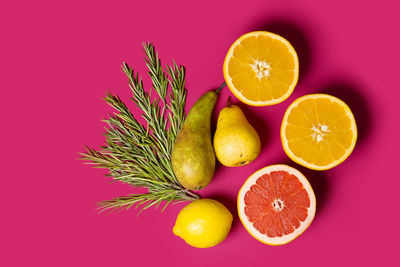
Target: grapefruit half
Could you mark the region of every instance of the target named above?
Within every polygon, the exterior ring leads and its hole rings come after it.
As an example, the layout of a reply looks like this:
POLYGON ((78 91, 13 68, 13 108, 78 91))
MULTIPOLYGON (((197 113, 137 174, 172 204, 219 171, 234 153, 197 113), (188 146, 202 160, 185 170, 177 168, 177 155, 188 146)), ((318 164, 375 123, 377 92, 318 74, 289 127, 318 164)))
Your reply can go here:
POLYGON ((272 165, 261 169, 252 174, 246 181, 239 192, 237 202, 239 218, 246 229, 253 237, 263 243, 271 245, 283 245, 293 240, 303 233, 309 226, 314 219, 316 208, 316 201, 314 193, 310 184, 304 175, 297 170, 286 165, 272 165))

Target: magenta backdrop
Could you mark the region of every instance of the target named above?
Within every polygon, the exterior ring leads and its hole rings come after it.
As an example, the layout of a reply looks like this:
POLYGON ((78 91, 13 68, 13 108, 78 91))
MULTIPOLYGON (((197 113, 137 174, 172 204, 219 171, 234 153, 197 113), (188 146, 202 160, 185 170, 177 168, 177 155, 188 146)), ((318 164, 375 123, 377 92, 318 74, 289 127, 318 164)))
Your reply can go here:
MULTIPOLYGON (((38 1, 3 1, 0 5, 1 40, 0 61, 2 166, 0 192, 2 211, 0 223, 0 266, 279 266, 393 266, 398 264, 399 214, 399 175, 396 171, 399 127, 399 4, 395 1, 281 1, 144 1, 38 1), (145 75, 141 41, 153 41, 165 64, 173 60, 187 67, 188 109, 203 92, 220 86, 223 80, 222 65, 227 49, 240 35, 253 30, 268 30, 282 35, 292 42, 300 57, 301 70, 299 83, 291 97, 283 103, 270 107, 252 107, 239 104, 262 138, 262 152, 258 159, 246 167, 228 168, 218 165, 214 180, 200 195, 219 200, 235 214, 232 231, 224 242, 211 249, 194 249, 172 233, 174 221, 183 204, 172 206, 163 212, 153 209, 143 212, 138 218, 134 209, 125 212, 99 215, 94 208, 97 202, 132 192, 126 184, 110 183, 103 170, 91 168, 76 159, 84 144, 96 147, 104 143, 102 118, 111 110, 102 99, 108 88, 129 103, 130 92, 119 65, 125 60, 145 75), (238 219, 235 200, 239 189, 248 176, 262 166, 285 163, 300 169, 310 180, 316 192, 318 205, 316 217, 310 228, 294 242, 277 248, 265 245, 250 237, 238 219), (302 95, 317 92, 330 93, 346 101, 354 112, 359 130, 359 138, 355 150, 348 160, 334 169, 322 172, 310 171, 298 166, 286 157, 280 143, 279 128, 284 111, 293 100, 302 95)), ((222 93, 214 113, 219 112, 230 93, 226 88, 222 93)))

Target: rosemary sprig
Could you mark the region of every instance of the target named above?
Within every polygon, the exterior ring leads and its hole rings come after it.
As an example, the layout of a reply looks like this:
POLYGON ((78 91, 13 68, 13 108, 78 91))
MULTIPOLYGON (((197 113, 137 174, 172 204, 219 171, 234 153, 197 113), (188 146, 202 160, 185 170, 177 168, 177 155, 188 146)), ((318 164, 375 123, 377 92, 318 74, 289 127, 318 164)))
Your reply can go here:
POLYGON ((172 67, 168 66, 164 73, 157 51, 151 43, 144 43, 145 60, 149 75, 152 81, 152 87, 159 97, 151 101, 151 91, 147 92, 143 86, 142 78, 130 67, 124 62, 122 66, 123 71, 127 75, 132 93, 131 100, 143 111, 142 115, 146 122, 146 127, 138 122, 130 111, 117 95, 108 92, 104 100, 118 112, 111 113, 108 118, 103 120, 107 124, 106 131, 106 144, 97 150, 85 146, 86 150, 80 157, 98 168, 104 168, 109 170, 108 174, 113 180, 130 184, 135 187, 143 187, 148 189, 148 193, 138 194, 132 194, 99 203, 99 209, 104 210, 121 210, 140 206, 142 210, 153 206, 158 207, 165 200, 164 208, 169 204, 184 201, 189 201, 199 198, 198 195, 186 189, 178 182, 172 168, 171 159, 172 148, 178 132, 182 125, 185 118, 184 106, 186 101, 185 76, 185 70, 183 66, 179 66, 174 62, 172 67))

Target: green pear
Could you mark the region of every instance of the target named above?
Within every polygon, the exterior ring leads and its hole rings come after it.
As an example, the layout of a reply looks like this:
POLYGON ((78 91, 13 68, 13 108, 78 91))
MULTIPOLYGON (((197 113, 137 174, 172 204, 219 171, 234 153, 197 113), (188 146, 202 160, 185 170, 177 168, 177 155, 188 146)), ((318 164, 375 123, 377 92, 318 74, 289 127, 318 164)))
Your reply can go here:
POLYGON ((216 91, 209 91, 198 99, 191 109, 181 129, 178 134, 173 148, 171 161, 174 173, 181 185, 190 190, 200 190, 209 184, 214 175, 215 167, 215 156, 211 139, 211 117, 218 95, 216 91))
POLYGON ((217 158, 221 164, 230 167, 241 166, 246 165, 256 159, 260 152, 261 148, 260 138, 253 126, 249 123, 241 109, 238 106, 229 104, 221 110, 218 118, 216 131, 214 137, 214 147, 217 158))

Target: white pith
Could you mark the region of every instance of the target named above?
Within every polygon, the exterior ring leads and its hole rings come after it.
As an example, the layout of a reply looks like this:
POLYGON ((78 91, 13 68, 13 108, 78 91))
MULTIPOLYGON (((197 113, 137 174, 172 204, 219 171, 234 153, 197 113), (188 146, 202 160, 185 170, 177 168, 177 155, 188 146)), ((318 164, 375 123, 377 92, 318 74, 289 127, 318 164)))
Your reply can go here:
MULTIPOLYGON (((356 143, 357 137, 357 129, 355 121, 354 116, 351 112, 350 108, 341 100, 333 96, 325 94, 311 94, 300 97, 293 102, 287 109, 285 113, 282 121, 281 130, 281 139, 283 147, 288 156, 294 161, 299 164, 315 170, 326 170, 332 168, 336 166, 342 162, 350 155, 354 148, 356 143), (296 107, 302 102, 302 101, 313 98, 317 99, 322 98, 328 99, 331 101, 339 104, 343 106, 346 113, 351 121, 351 129, 353 133, 353 137, 352 142, 350 146, 343 155, 342 157, 329 164, 325 166, 316 165, 316 164, 305 161, 303 158, 297 156, 293 153, 289 147, 288 140, 286 136, 286 130, 287 122, 290 112, 296 107)), ((320 129, 318 130, 322 133, 321 140, 322 142, 324 136, 329 130, 328 126, 324 125, 320 125, 320 129)), ((318 141, 318 137, 316 132, 314 131, 316 140, 318 141)), ((313 138, 315 136, 312 134, 313 138)), ((311 129, 314 130, 314 127, 311 129)))
POLYGON ((269 63, 265 61, 254 60, 254 63, 249 65, 251 66, 251 67, 254 71, 255 72, 258 79, 267 78, 270 76, 270 72, 271 68, 270 63, 269 63))
POLYGON ((279 211, 283 210, 283 209, 285 206, 284 200, 283 202, 282 200, 278 198, 279 199, 275 199, 272 203, 273 204, 271 204, 275 211, 279 212, 279 211))
POLYGON ((329 132, 328 127, 329 126, 325 125, 318 124, 313 126, 312 128, 313 132, 311 136, 312 136, 313 140, 317 140, 315 141, 319 142, 323 140, 325 135, 329 132))
POLYGON ((246 181, 240 190, 238 196, 238 212, 240 219, 248 232, 254 237, 261 242, 272 245, 280 245, 285 244, 293 240, 305 231, 314 219, 316 208, 316 201, 314 193, 311 186, 306 178, 300 172, 293 168, 286 165, 272 165, 259 170, 250 176, 246 181), (244 210, 245 206, 244 199, 245 194, 249 191, 251 186, 255 184, 257 179, 264 174, 280 170, 285 171, 296 176, 302 184, 308 194, 310 201, 310 206, 308 209, 308 216, 304 221, 300 223, 300 226, 291 233, 287 235, 283 235, 282 237, 275 237, 271 238, 266 235, 259 232, 248 219, 246 214, 244 210))

